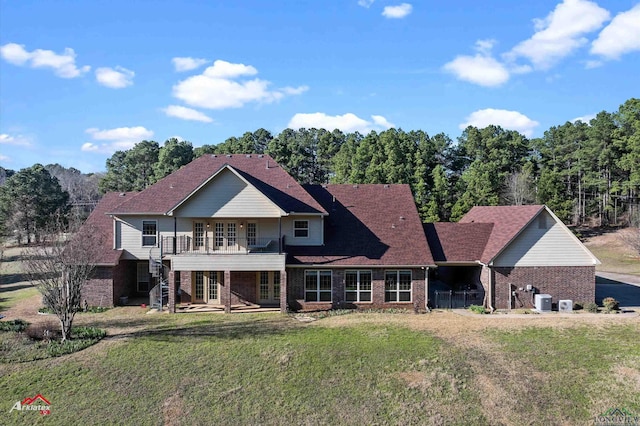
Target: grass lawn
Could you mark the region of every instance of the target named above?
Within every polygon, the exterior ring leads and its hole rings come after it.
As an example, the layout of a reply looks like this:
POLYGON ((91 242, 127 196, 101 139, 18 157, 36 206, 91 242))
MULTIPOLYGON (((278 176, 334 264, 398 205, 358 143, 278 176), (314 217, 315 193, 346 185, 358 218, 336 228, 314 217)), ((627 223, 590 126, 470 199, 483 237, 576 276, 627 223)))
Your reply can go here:
POLYGON ((613 406, 640 413, 640 326, 637 319, 618 321, 614 315, 599 318, 596 326, 586 326, 580 317, 558 328, 557 321, 534 321, 535 327, 524 327, 512 318, 494 322, 443 312, 422 315, 404 314, 354 314, 326 318, 307 324, 279 314, 162 314, 146 315, 142 308, 117 308, 101 314, 85 314, 78 318, 79 323, 109 328, 111 336, 83 351, 53 359, 0 365, 0 398, 4 424, 421 424, 582 424, 613 406), (15 402, 40 393, 51 402, 51 416, 42 417, 35 413, 8 413, 15 402))

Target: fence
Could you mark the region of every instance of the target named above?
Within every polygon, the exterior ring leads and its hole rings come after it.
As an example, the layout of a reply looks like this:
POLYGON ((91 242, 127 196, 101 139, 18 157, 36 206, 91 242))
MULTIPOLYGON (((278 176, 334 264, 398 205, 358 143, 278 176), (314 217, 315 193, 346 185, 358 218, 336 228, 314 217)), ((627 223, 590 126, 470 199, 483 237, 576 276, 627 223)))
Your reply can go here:
POLYGON ((434 307, 436 308, 451 309, 466 308, 472 305, 482 305, 483 303, 484 296, 483 292, 477 291, 434 291, 434 307))

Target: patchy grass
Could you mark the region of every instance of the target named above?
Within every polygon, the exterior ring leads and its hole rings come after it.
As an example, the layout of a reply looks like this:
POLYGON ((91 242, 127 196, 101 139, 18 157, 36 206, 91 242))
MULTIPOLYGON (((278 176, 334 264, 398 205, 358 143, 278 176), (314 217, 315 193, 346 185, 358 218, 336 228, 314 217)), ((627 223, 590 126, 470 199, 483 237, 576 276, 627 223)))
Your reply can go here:
POLYGON ((612 231, 605 233, 590 238, 584 243, 589 249, 603 264, 596 266, 596 271, 621 273, 626 274, 640 275, 640 258, 637 253, 634 253, 632 249, 624 244, 619 235, 619 231, 612 231))

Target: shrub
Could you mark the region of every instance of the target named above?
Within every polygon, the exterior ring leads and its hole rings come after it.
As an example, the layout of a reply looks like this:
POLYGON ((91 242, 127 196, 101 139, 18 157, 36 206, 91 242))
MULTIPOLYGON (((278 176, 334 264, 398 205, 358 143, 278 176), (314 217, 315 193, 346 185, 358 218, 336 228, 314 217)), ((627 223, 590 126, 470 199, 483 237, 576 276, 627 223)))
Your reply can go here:
POLYGON ((29 325, 27 321, 20 319, 16 319, 11 321, 0 321, 0 331, 4 331, 21 332, 27 329, 29 325))
POLYGON ((471 311, 477 314, 484 314, 486 313, 486 309, 482 306, 478 305, 471 305, 467 308, 471 311))
POLYGON ((584 302, 574 302, 573 306, 573 310, 575 311, 582 310, 584 307, 584 302))
POLYGON ((607 312, 617 311, 619 308, 619 302, 615 299, 612 297, 605 297, 602 302, 607 312))
POLYGON ((598 306, 597 304, 593 302, 590 302, 585 305, 584 304, 584 309, 591 313, 597 313, 598 311, 598 306))

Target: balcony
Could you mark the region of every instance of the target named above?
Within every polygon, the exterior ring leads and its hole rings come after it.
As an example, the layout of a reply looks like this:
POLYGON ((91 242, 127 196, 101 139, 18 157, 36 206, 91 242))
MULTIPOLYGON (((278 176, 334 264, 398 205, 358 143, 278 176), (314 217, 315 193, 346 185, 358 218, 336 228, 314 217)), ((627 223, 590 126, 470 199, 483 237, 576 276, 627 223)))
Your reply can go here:
POLYGON ((281 254, 284 241, 279 241, 279 237, 251 238, 247 238, 233 237, 235 238, 207 237, 194 238, 191 236, 184 235, 175 237, 162 237, 162 250, 164 255, 229 255, 263 253, 276 254, 281 254))

